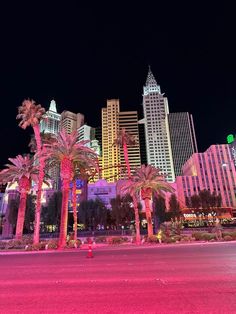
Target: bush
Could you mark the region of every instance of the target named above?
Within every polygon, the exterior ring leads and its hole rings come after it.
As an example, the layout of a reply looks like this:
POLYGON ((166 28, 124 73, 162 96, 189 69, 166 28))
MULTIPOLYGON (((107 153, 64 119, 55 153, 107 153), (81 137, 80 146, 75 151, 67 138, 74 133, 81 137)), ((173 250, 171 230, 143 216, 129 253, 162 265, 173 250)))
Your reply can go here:
POLYGON ((232 241, 233 239, 233 237, 229 235, 227 235, 223 237, 223 240, 226 241, 232 241))
POLYGON ((123 237, 108 237, 107 240, 108 244, 122 244, 124 242, 123 237))
POLYGON ((175 235, 170 238, 172 238, 176 241, 174 242, 181 241, 182 237, 181 235, 175 235))
POLYGON ((106 236, 99 236, 95 238, 95 242, 98 243, 106 243, 107 241, 107 240, 106 236))
POLYGON ((79 239, 75 240, 69 240, 67 244, 67 247, 72 248, 78 248, 81 244, 81 240, 79 239))
POLYGON ((0 250, 5 249, 6 248, 7 242, 5 241, 0 241, 0 250))
POLYGON ((225 232, 227 231, 223 232, 222 231, 222 236, 223 238, 227 236, 232 236, 232 233, 230 232, 225 232))
POLYGON ((49 240, 47 244, 48 249, 57 249, 58 245, 57 240, 51 239, 53 240, 49 240))
POLYGON ((152 236, 147 237, 147 242, 150 243, 159 243, 159 242, 156 235, 152 235, 152 236))
POLYGON ((21 249, 25 247, 25 245, 22 240, 18 240, 15 239, 11 240, 7 242, 6 241, 6 245, 5 248, 8 249, 21 249))
POLYGON ((175 243, 176 241, 174 237, 166 237, 164 241, 162 242, 167 243, 175 243))
POLYGON ((28 251, 35 251, 44 250, 45 248, 45 246, 46 242, 41 242, 37 244, 28 244, 25 246, 25 250, 28 251))
POLYGON ((191 237, 192 236, 188 236, 184 235, 186 236, 182 236, 180 240, 180 242, 190 242, 196 239, 191 237))
POLYGON ((207 241, 214 240, 216 238, 215 234, 211 233, 201 232, 194 232, 193 234, 192 232, 192 237, 195 238, 196 241, 200 241, 202 240, 207 241))
POLYGON ((23 235, 22 240, 21 240, 24 245, 31 244, 33 244, 33 236, 31 235, 23 235))
POLYGON ((232 231, 234 232, 231 232, 231 236, 235 241, 236 239, 236 231, 232 231))

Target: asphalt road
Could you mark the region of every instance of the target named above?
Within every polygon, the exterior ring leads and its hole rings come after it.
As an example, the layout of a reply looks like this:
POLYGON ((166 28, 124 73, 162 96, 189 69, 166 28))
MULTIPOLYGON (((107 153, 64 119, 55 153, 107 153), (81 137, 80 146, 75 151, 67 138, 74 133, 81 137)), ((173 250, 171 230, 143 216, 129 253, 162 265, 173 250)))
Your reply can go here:
POLYGON ((236 313, 236 242, 232 243, 218 243, 182 245, 161 245, 154 247, 103 249, 93 249, 94 258, 87 258, 87 251, 77 250, 73 252, 50 252, 7 254, 0 253, 0 314, 22 313, 20 314, 49 313, 150 313, 236 313))

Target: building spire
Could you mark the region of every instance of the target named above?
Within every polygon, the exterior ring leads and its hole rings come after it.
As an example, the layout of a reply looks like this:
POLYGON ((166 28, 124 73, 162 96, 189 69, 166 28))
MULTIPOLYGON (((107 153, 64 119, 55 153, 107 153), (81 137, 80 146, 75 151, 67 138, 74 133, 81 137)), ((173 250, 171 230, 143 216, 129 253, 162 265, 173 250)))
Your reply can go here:
POLYGON ((144 93, 145 95, 150 93, 151 92, 156 92, 161 93, 160 86, 161 85, 158 85, 156 80, 151 70, 151 66, 149 64, 148 69, 148 73, 145 86, 144 89, 144 93))
POLYGON ((57 113, 56 104, 55 100, 51 100, 50 104, 49 111, 52 111, 57 113))

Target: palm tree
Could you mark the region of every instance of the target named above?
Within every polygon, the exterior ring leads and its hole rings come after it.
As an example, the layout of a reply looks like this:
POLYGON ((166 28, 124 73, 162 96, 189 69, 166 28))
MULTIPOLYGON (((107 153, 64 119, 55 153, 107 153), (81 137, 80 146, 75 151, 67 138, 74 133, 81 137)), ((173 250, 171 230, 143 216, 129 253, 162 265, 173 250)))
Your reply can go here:
POLYGON ((58 248, 63 248, 66 243, 67 230, 68 218, 68 206, 69 190, 70 182, 73 178, 74 164, 77 162, 85 162, 93 159, 96 160, 97 156, 95 152, 91 149, 85 146, 85 141, 77 142, 77 137, 75 132, 68 134, 63 130, 58 133, 55 141, 50 144, 45 145, 47 149, 44 155, 49 161, 50 165, 60 164, 60 175, 62 182, 62 206, 61 213, 60 232, 59 237, 58 248))
POLYGON ((89 159, 85 158, 80 159, 75 161, 73 165, 73 172, 72 201, 73 212, 74 226, 74 239, 76 242, 77 238, 77 209, 76 186, 76 179, 79 178, 84 180, 88 182, 90 179, 94 177, 99 170, 98 171, 99 167, 97 156, 93 155, 89 159))
POLYGON ((15 234, 16 239, 21 239, 23 234, 23 228, 24 224, 25 214, 27 195, 31 187, 31 181, 37 182, 38 178, 38 167, 34 165, 34 161, 27 155, 25 156, 19 155, 15 158, 11 158, 7 159, 13 164, 6 164, 6 168, 0 172, 0 182, 5 183, 9 183, 13 184, 14 182, 18 183, 20 195, 20 200, 17 219, 16 232, 16 236, 15 234))
MULTIPOLYGON (((19 126, 24 129, 25 129, 29 126, 33 127, 37 148, 38 157, 40 155, 42 148, 42 144, 40 134, 40 122, 43 117, 45 113, 45 109, 39 104, 37 105, 34 100, 24 100, 21 106, 19 106, 18 111, 17 119, 21 119, 19 126)), ((39 176, 37 192, 36 207, 35 211, 34 234, 34 242, 35 244, 39 243, 40 221, 41 201, 42 187, 44 176, 45 161, 43 157, 41 157, 38 162, 39 164, 39 176)))
POLYGON ((122 128, 118 133, 117 139, 114 141, 113 145, 118 145, 122 147, 123 147, 123 151, 126 165, 128 174, 128 178, 132 177, 131 176, 131 173, 129 161, 128 154, 128 147, 126 146, 132 146, 136 144, 137 143, 136 139, 133 135, 128 132, 126 132, 125 128, 122 128))
POLYGON ((142 201, 144 199, 145 207, 146 217, 148 225, 148 236, 152 236, 153 234, 152 220, 151 213, 150 202, 153 193, 164 197, 164 192, 174 192, 174 189, 170 185, 170 184, 165 181, 165 177, 160 172, 160 170, 150 165, 142 165, 140 168, 136 169, 131 182, 136 193, 141 194, 142 201))
POLYGON ((132 198, 134 211, 135 217, 135 221, 136 239, 136 244, 139 245, 140 245, 141 241, 140 230, 140 222, 138 204, 138 196, 134 182, 131 180, 129 180, 125 182, 125 183, 121 188, 121 193, 122 195, 126 195, 129 194, 132 198))

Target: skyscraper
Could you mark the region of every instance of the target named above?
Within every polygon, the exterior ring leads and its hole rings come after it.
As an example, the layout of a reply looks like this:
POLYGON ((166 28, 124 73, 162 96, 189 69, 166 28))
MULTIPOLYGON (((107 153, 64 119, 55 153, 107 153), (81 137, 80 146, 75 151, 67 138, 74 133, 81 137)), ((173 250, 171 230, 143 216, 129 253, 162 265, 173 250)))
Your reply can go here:
POLYGON ((150 67, 147 78, 146 83, 143 89, 143 107, 145 126, 146 147, 147 155, 147 160, 148 164, 161 169, 162 173, 166 175, 168 181, 173 182, 175 177, 174 176, 174 169, 172 156, 170 139, 169 132, 169 128, 167 116, 169 112, 168 104, 168 100, 161 92, 160 86, 157 83, 152 73, 150 67))
POLYGON ((193 155, 191 154, 198 152, 196 139, 194 126, 193 119, 192 115, 187 112, 179 112, 175 113, 169 113, 168 118, 170 137, 172 152, 175 176, 179 176, 182 175, 182 167, 187 160, 193 155))
POLYGON ((107 108, 102 108, 102 159, 103 177, 110 182, 127 177, 127 172, 126 165, 122 148, 112 145, 117 138, 120 130, 123 128, 132 135, 136 138, 137 142, 134 146, 127 145, 131 172, 141 164, 140 157, 139 137, 138 124, 138 116, 137 111, 120 111, 120 107, 118 99, 107 100, 107 108))
POLYGON ((78 114, 68 111, 63 111, 61 115, 61 119, 60 128, 63 129, 69 134, 76 131, 84 124, 84 115, 80 113, 76 113, 78 114))
POLYGON ((236 207, 236 201, 235 197, 236 189, 236 171, 233 158, 232 158, 229 145, 212 145, 203 153, 194 153, 186 162, 183 167, 183 176, 176 177, 178 196, 181 204, 185 204, 186 198, 199 193, 199 191, 206 189, 213 193, 220 194, 222 198, 222 207, 236 207))
POLYGON ((49 110, 45 113, 46 119, 41 120, 40 125, 40 131, 46 133, 57 134, 59 130, 59 126, 61 118, 61 116, 57 111, 55 99, 50 102, 50 105, 49 110))

